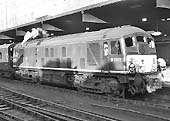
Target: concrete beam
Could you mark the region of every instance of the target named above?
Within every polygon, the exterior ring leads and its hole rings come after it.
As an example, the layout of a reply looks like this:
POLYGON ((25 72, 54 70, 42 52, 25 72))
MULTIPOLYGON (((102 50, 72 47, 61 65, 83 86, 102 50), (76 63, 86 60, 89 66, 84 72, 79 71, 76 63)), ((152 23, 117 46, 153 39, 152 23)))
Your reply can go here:
POLYGON ((58 31, 65 31, 61 29, 56 27, 49 24, 42 24, 42 28, 45 30, 58 31))
POLYGON ((4 40, 4 39, 6 40, 15 39, 2 34, 0 34, 0 39, 4 40))
POLYGON ((82 12, 82 22, 86 22, 97 23, 107 23, 107 22, 92 15, 87 13, 82 12))

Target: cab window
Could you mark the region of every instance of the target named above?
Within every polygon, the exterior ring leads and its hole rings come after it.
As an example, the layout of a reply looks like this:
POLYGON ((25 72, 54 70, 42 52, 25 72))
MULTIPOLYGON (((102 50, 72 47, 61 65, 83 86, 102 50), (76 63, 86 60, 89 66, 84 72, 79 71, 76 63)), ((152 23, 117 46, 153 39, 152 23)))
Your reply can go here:
POLYGON ((125 41, 126 47, 132 47, 133 45, 133 39, 130 37, 126 38, 125 37, 125 41))
POLYGON ((144 37, 145 36, 136 36, 137 43, 138 42, 145 42, 144 37))

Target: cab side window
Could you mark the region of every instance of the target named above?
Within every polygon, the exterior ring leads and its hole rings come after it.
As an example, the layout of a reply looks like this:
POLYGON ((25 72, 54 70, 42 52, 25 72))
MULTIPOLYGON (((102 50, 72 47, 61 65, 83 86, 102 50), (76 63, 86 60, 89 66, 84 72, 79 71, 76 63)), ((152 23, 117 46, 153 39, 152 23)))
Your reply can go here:
POLYGON ((133 39, 130 37, 126 38, 125 37, 125 41, 126 47, 132 47, 133 45, 133 39))
POLYGON ((121 50, 120 43, 119 41, 111 41, 110 45, 111 43, 111 54, 121 54, 121 50))
POLYGON ((137 42, 146 42, 144 40, 144 36, 136 36, 137 42))

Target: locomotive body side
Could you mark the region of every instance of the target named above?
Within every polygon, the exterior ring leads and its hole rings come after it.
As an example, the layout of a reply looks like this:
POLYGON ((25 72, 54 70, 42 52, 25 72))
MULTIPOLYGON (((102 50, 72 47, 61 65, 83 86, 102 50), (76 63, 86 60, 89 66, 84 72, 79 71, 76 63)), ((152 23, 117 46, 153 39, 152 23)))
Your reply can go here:
MULTIPOLYGON (((152 69, 158 64, 155 62, 156 54, 155 48, 149 48, 148 50, 149 44, 147 38, 151 38, 145 31, 136 27, 128 26, 122 26, 124 27, 111 28, 93 32, 88 32, 70 35, 58 36, 60 37, 45 38, 37 40, 33 40, 32 42, 27 42, 20 47, 18 51, 24 50, 18 54, 15 61, 18 62, 23 54, 22 62, 21 62, 15 66, 19 69, 15 72, 23 78, 26 78, 37 82, 47 82, 61 84, 67 86, 72 86, 82 90, 87 91, 99 93, 108 93, 116 96, 125 97, 125 90, 129 90, 132 94, 139 93, 145 93, 147 82, 147 74, 151 75, 157 71, 156 69, 152 69), (149 58, 148 65, 144 67, 152 65, 154 67, 148 67, 150 68, 142 71, 142 66, 137 72, 137 67, 140 66, 139 62, 147 61, 149 58), (143 41, 139 42, 137 40, 137 34, 142 35, 143 41), (134 43, 136 45, 129 46, 134 43), (148 51, 150 53, 144 53, 148 51), (129 40, 128 38, 132 38, 129 40)), ((13 51, 16 52, 17 48, 13 51)))

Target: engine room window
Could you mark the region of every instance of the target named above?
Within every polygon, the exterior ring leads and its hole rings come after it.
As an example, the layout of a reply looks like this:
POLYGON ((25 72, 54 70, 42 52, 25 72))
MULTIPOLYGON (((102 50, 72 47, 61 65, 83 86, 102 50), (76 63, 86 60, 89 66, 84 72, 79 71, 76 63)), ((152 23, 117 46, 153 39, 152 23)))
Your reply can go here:
POLYGON ((0 51, 0 59, 2 59, 2 53, 0 51))
POLYGON ((49 52, 48 48, 45 48, 45 57, 49 57, 49 52))
POLYGON ((146 42, 144 40, 144 36, 136 36, 137 42, 146 42))
POLYGON ((111 41, 111 54, 121 54, 120 42, 118 41, 111 41))
POLYGON ((126 47, 130 47, 133 46, 133 39, 130 37, 126 38, 125 37, 125 41, 126 47))
POLYGON ((66 47, 62 47, 62 57, 66 57, 66 47))
POLYGON ((54 48, 50 48, 51 56, 52 57, 54 57, 54 48))

